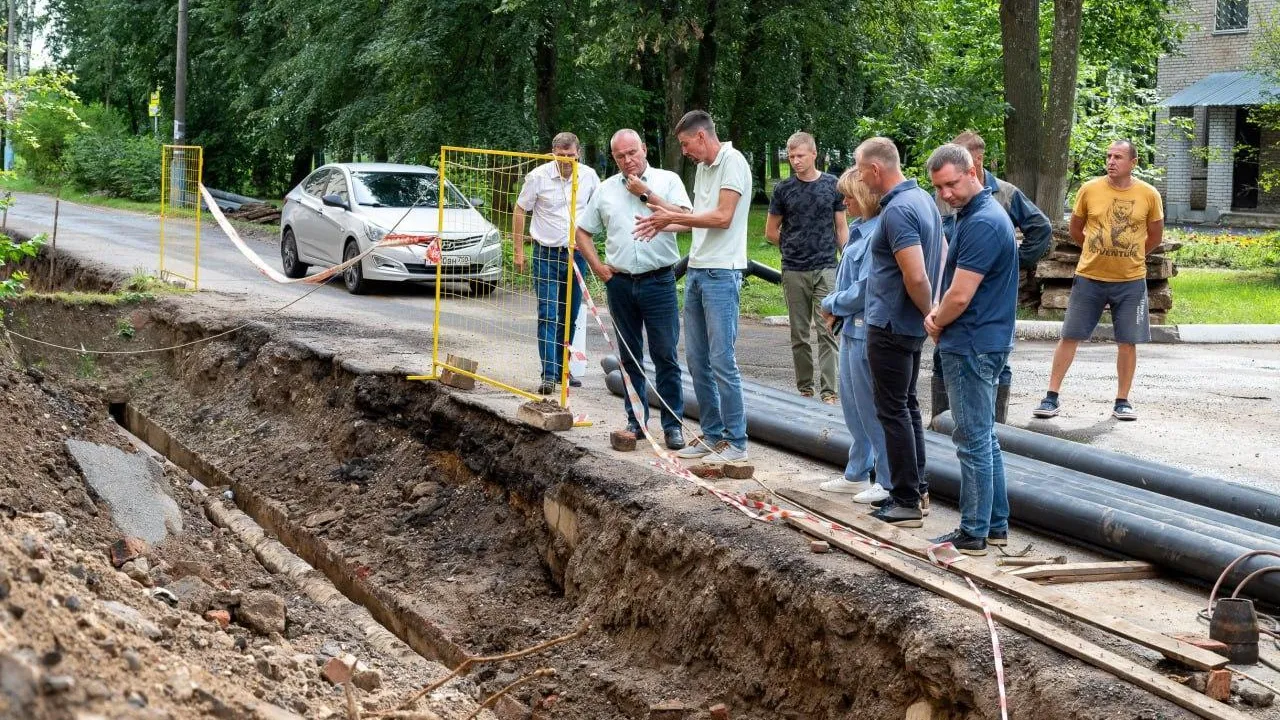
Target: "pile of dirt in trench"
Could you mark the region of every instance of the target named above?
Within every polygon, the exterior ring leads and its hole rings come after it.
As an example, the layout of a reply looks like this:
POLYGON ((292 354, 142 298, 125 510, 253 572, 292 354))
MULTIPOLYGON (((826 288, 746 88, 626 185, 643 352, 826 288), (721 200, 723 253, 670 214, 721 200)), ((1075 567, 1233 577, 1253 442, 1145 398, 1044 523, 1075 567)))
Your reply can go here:
MULTIPOLYGON (((348 716, 343 691, 321 675, 328 658, 354 656, 369 669, 362 677, 359 703, 371 709, 406 696, 436 675, 401 663, 369 646, 354 629, 330 618, 285 578, 270 575, 240 540, 210 524, 189 485, 190 478, 170 466, 164 475, 182 511, 183 532, 151 547, 131 542, 130 553, 139 556, 117 568, 110 548, 125 537, 112 525, 106 505, 88 489, 65 446, 72 438, 135 452, 108 416, 105 403, 76 389, 80 382, 61 383, 34 369, 26 372, 0 370, 0 538, 0 717, 7 718, 335 718, 348 716)), ((458 702, 454 691, 433 702, 442 717, 462 718, 475 704, 458 702)))

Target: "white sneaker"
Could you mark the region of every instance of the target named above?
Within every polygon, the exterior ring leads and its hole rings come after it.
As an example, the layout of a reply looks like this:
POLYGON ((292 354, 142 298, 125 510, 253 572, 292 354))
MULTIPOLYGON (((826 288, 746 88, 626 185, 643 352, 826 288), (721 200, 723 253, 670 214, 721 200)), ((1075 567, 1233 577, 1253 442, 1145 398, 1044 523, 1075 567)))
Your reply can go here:
POLYGON ((708 445, 704 436, 699 435, 684 447, 676 452, 677 457, 683 459, 699 459, 711 454, 713 449, 708 445))
POLYGON ((748 460, 748 454, 746 449, 739 449, 732 446, 726 441, 722 441, 716 445, 715 450, 716 457, 714 459, 721 462, 742 462, 748 460))
POLYGON ((853 503, 866 504, 871 504, 888 498, 890 495, 889 491, 885 489, 879 483, 874 483, 868 488, 859 493, 852 498, 853 503))
POLYGON ((857 494, 866 491, 866 483, 850 481, 843 477, 839 477, 819 484, 819 489, 825 492, 844 494, 857 494))

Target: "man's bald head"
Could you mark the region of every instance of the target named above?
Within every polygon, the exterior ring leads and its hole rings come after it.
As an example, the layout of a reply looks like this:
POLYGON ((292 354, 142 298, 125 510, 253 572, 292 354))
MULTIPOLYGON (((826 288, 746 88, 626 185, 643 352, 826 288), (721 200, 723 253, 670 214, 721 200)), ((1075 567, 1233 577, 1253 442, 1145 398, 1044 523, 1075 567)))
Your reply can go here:
POLYGON ((617 131, 612 137, 610 143, 611 154, 621 173, 625 176, 641 176, 649 168, 646 157, 647 149, 640 136, 635 130, 625 128, 617 131))

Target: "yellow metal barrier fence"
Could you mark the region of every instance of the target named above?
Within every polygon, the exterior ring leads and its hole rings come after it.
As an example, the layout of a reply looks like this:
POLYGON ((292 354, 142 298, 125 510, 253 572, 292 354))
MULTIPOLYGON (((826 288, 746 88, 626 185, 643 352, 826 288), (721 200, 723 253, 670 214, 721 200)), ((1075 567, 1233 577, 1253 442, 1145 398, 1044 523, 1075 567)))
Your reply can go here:
POLYGON ((160 201, 159 273, 161 278, 175 277, 191 283, 193 289, 199 289, 199 269, 202 211, 202 205, 199 189, 202 182, 203 154, 201 146, 164 145, 162 149, 160 201), (185 221, 194 216, 194 226, 185 221), (182 222, 174 222, 181 217, 182 222))
POLYGON ((578 307, 574 291, 575 235, 579 206, 578 163, 559 160, 553 155, 446 146, 440 149, 438 196, 428 201, 435 205, 435 227, 415 232, 439 231, 440 243, 424 252, 424 266, 436 275, 431 376, 414 376, 409 379, 438 379, 445 370, 533 400, 555 397, 563 407, 568 404, 570 346, 578 307), (525 244, 514 242, 517 231, 525 244), (553 219, 558 206, 561 221, 553 219))

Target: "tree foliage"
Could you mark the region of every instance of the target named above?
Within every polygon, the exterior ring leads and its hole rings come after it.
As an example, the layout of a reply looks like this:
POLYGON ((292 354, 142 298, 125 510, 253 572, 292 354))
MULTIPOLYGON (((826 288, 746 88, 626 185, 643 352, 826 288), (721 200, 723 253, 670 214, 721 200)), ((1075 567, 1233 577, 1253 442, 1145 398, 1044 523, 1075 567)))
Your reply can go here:
MULTIPOLYGON (((555 131, 572 130, 583 139, 588 162, 604 158, 612 131, 632 126, 646 139, 653 163, 678 170, 684 162, 669 128, 689 108, 709 109, 726 137, 750 155, 760 184, 770 158, 794 130, 813 131, 822 149, 845 153, 875 132, 895 138, 910 164, 920 164, 932 148, 965 128, 982 132, 999 158, 1010 104, 1003 81, 1000 0, 621 0, 617 2, 504 0, 191 0, 188 139, 205 147, 208 184, 266 194, 282 193, 320 161, 356 159, 432 162, 442 144, 544 150, 555 131)), ((51 46, 81 97, 124 112, 131 133, 146 134, 148 93, 161 87, 166 115, 171 110, 175 13, 173 0, 48 0, 54 21, 51 46)), ((1146 97, 1121 92, 1126 82, 1152 88, 1156 53, 1169 44, 1168 0, 1084 0, 1080 25, 1082 84, 1076 117, 1096 135, 1109 127, 1105 114, 1125 128, 1138 117, 1130 110, 1146 97)), ((1047 58, 1050 22, 1039 22, 1030 56, 1047 58)), ((1019 0, 1050 9, 1053 0, 1019 0)))

